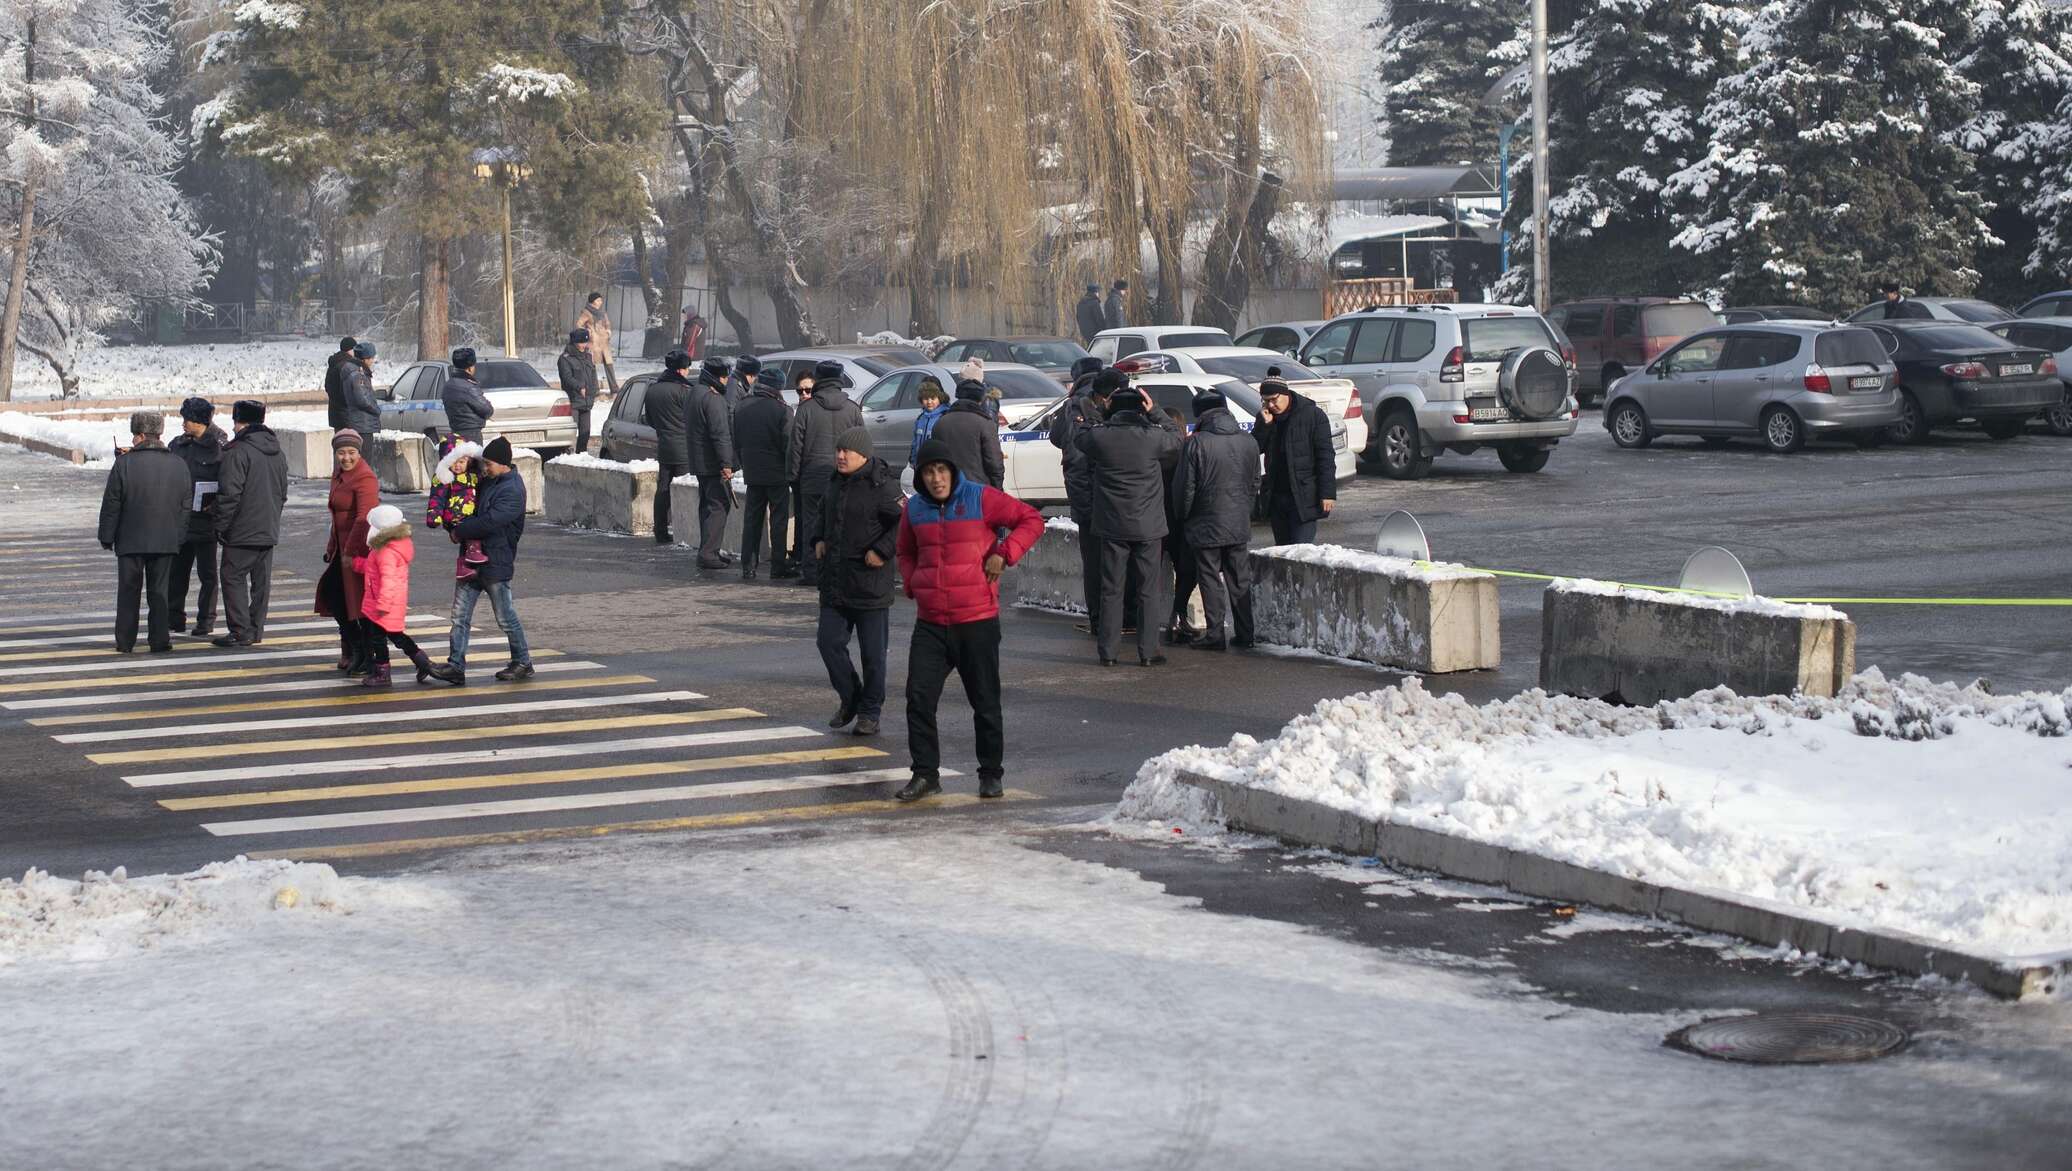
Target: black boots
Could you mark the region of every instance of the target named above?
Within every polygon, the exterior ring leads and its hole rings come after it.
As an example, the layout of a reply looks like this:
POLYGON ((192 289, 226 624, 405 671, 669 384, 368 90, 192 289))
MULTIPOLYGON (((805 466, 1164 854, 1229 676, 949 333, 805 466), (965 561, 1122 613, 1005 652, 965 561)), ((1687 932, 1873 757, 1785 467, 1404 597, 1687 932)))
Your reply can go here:
POLYGON ((501 682, 520 682, 532 679, 535 674, 535 669, 531 663, 512 662, 503 669, 497 672, 493 678, 501 682))
POLYGON ((836 713, 828 722, 828 726, 833 729, 840 729, 845 727, 856 717, 857 709, 857 701, 852 698, 843 702, 836 713))
POLYGON ((996 776, 981 776, 980 780, 979 795, 980 799, 998 799, 1004 796, 1003 778, 996 776))
POLYGON ((895 800, 905 803, 909 803, 931 795, 939 794, 942 790, 938 779, 924 778, 917 775, 912 778, 907 785, 894 794, 895 800))
POLYGON ((440 669, 433 664, 425 652, 420 650, 410 655, 410 659, 416 670, 416 682, 420 685, 426 682, 428 678, 440 677, 440 669))

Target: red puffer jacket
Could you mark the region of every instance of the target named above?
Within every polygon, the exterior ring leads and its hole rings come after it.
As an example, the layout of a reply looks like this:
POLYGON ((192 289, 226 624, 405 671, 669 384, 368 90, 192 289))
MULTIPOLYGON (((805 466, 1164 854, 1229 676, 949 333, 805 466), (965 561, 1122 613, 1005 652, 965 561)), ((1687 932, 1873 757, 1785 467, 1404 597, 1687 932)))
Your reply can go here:
MULTIPOLYGON (((1000 491, 955 474, 950 498, 940 506, 921 492, 910 498, 901 517, 897 541, 899 571, 905 594, 915 601, 920 620, 941 626, 993 619, 998 613, 998 583, 986 579, 984 561, 996 552, 1011 566, 1017 563, 1043 534, 1043 521, 1039 511, 1000 491)), ((938 440, 924 444, 917 465, 949 461, 938 440)))

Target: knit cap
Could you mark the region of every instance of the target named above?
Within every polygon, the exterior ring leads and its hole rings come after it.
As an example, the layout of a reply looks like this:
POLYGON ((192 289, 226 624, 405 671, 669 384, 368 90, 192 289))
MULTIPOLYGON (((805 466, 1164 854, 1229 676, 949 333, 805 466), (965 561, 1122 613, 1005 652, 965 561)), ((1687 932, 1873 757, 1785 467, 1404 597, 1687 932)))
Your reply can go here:
POLYGON ((874 454, 874 446, 868 430, 860 426, 846 429, 839 437, 836 445, 838 450, 850 451, 870 459, 874 454))

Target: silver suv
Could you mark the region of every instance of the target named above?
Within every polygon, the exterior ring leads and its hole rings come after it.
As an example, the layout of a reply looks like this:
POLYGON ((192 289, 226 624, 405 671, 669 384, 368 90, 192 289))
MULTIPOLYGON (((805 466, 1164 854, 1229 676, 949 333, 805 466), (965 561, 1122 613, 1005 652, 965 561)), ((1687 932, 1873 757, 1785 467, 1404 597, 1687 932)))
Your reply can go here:
POLYGON ((1437 305, 1377 308, 1336 318, 1315 332, 1302 351, 1301 362, 1324 375, 1349 379, 1356 385, 1370 433, 1365 457, 1392 479, 1422 478, 1441 450, 1467 454, 1493 446, 1506 470, 1535 473, 1546 465, 1553 446, 1577 430, 1578 409, 1573 358, 1560 336, 1531 307, 1479 304, 1437 305))

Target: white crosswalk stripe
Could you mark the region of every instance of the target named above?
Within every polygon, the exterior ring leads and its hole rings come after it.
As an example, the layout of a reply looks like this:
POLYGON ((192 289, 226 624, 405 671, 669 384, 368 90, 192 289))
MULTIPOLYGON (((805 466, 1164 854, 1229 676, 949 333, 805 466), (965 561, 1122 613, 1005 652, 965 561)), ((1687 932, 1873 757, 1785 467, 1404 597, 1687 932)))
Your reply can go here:
MULTIPOLYGON (((686 689, 626 694, 572 697, 538 701, 376 713, 355 713, 348 718, 354 728, 369 724, 408 722, 452 722, 489 716, 698 700, 706 696, 686 689)), ((188 737, 303 728, 336 727, 342 722, 338 714, 324 716, 202 723, 169 724, 163 726, 55 735, 55 741, 66 744, 93 744, 157 738, 188 737)))
MULTIPOLYGON (((155 703, 170 699, 222 698, 283 692, 342 691, 341 680, 334 676, 315 679, 285 679, 274 681, 103 694, 72 695, 23 700, 0 700, 0 707, 12 711, 45 711, 84 707, 106 707, 155 703)), ((549 660, 535 663, 535 671, 541 674, 570 671, 595 671, 604 669, 604 664, 585 660, 549 660)), ((473 646, 497 646, 499 639, 477 639, 473 646)))
MULTIPOLYGON (((104 623, 91 626, 99 633, 44 637, 0 638, 0 650, 14 650, 59 647, 89 646, 108 643, 112 637, 112 627, 104 623)), ((282 623, 269 623, 266 629, 267 634, 276 634, 336 629, 336 621, 329 619, 282 623)), ((408 621, 411 625, 440 623, 447 620, 444 615, 425 614, 412 616, 408 621)), ((174 637, 190 639, 196 637, 175 632, 174 637)))

